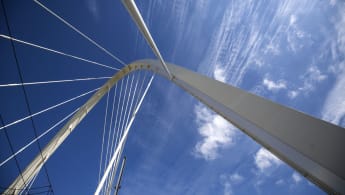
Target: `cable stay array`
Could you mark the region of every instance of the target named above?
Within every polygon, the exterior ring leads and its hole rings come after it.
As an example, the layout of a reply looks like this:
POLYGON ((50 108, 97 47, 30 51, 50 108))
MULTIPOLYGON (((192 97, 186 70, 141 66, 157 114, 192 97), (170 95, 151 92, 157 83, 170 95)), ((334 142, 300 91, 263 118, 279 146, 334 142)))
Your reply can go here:
POLYGON ((110 69, 115 70, 120 70, 119 68, 115 68, 109 65, 107 65, 97 62, 87 59, 70 54, 66 53, 67 52, 60 51, 46 47, 36 44, 18 39, 6 35, 0 34, 0 37, 4 39, 10 40, 11 42, 15 42, 29 46, 36 48, 42 49, 42 50, 53 53, 68 57, 74 59, 84 62, 90 63, 96 65, 110 69))
MULTIPOLYGON (((19 175, 12 185, 0 189, 2 194, 54 194, 53 187, 45 164, 50 156, 50 152, 46 153, 46 148, 40 147, 40 140, 45 137, 58 127, 67 122, 62 129, 66 129, 75 124, 68 122, 75 120, 75 116, 81 113, 88 112, 88 105, 80 106, 76 108, 68 114, 62 117, 45 130, 38 134, 37 128, 34 122, 34 117, 45 114, 60 107, 64 107, 69 103, 88 95, 95 93, 93 97, 98 95, 100 88, 96 88, 61 102, 45 108, 37 112, 31 112, 29 99, 26 96, 26 104, 30 114, 10 122, 6 123, 1 119, 2 125, 0 128, 0 133, 5 133, 7 137, 7 141, 11 147, 11 154, 0 161, 0 168, 4 167, 9 163, 15 161, 19 175), (33 139, 23 144, 20 148, 15 150, 12 146, 12 140, 7 134, 13 126, 22 123, 27 120, 31 121, 35 135, 33 139), (34 166, 24 165, 28 168, 22 169, 18 158, 23 152, 28 150, 34 146, 36 144, 40 152, 33 161, 39 163, 34 166), (38 177, 44 177, 48 185, 44 185, 40 184, 35 186, 38 177), (44 175, 40 172, 44 169, 44 175)), ((100 188, 103 194, 111 194, 114 190, 114 183, 120 158, 123 152, 128 133, 141 104, 153 80, 153 73, 139 70, 127 74, 121 74, 121 78, 116 78, 119 80, 115 85, 114 89, 107 93, 106 106, 104 120, 103 132, 98 180, 100 188)), ((20 76, 20 82, 14 83, 6 83, 0 84, 0 88, 21 87, 25 95, 27 90, 25 87, 35 85, 39 86, 48 84, 61 83, 68 83, 84 81, 93 81, 110 79, 114 77, 90 77, 55 80, 24 82, 14 43, 22 44, 34 48, 80 61, 116 71, 121 70, 112 66, 74 55, 27 41, 12 37, 11 31, 6 13, 6 7, 3 0, 0 1, 4 12, 8 34, 0 34, 0 38, 10 41, 18 72, 20 76)), ((89 42, 116 61, 126 67, 126 65, 121 59, 113 54, 59 15, 37 0, 32 0, 38 5, 89 42)), ((54 137, 60 136, 61 130, 54 137)), ((55 141, 52 145, 57 145, 55 141)), ((68 131, 72 132, 72 128, 68 131)))
POLYGON ((117 172, 119 161, 121 157, 130 127, 143 99, 152 81, 153 77, 152 73, 145 71, 134 71, 120 81, 114 86, 114 90, 107 93, 107 100, 105 112, 100 159, 98 181, 100 186, 98 190, 99 194, 113 194, 115 189, 114 179, 118 173, 117 172))
POLYGON ((67 26, 87 40, 105 53, 124 66, 126 66, 126 63, 125 63, 119 58, 106 49, 88 36, 63 18, 53 11, 46 6, 41 3, 41 2, 37 0, 33 0, 34 2, 45 10, 52 15, 62 22, 67 26))
MULTIPOLYGON (((0 126, 0 130, 7 128, 18 123, 22 122, 35 116, 39 115, 55 108, 59 107, 72 101, 80 98, 87 95, 92 93, 98 90, 100 88, 96 88, 96 89, 91 90, 82 94, 64 101, 57 104, 51 106, 42 110, 25 117, 19 119, 5 125, 1 127, 0 126)), ((2 165, 1 163, 0 166, 2 165)))

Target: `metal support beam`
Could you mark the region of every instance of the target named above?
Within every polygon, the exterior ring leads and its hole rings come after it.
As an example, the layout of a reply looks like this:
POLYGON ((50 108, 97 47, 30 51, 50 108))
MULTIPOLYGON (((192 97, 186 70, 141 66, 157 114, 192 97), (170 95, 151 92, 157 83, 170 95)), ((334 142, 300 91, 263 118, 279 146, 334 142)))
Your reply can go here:
MULTIPOLYGON (((275 155, 295 169, 308 179, 326 191, 332 194, 345 194, 345 158, 344 154, 345 142, 345 129, 327 122, 312 117, 249 93, 237 88, 198 74, 178 66, 166 63, 174 77, 172 81, 212 109, 270 151, 275 155)), ((125 75, 132 71, 140 69, 148 69, 170 80, 169 76, 158 60, 141 60, 130 64, 124 68, 107 82, 70 120, 47 145, 42 152, 44 161, 39 154, 22 173, 24 181, 30 181, 57 148, 67 137, 91 109, 112 86, 125 75)), ((18 194, 12 189, 22 189, 25 187, 20 175, 5 192, 8 194, 18 194)), ((95 194, 98 194, 111 168, 109 165, 97 189, 95 194)), ((119 145, 122 145, 127 136, 129 128, 127 127, 119 145)), ((111 160, 111 164, 115 162, 115 157, 120 151, 119 146, 111 160)), ((130 124, 134 121, 132 117, 130 124)))
POLYGON ((160 53, 160 52, 155 43, 138 9, 134 1, 135 0, 122 0, 123 5, 124 5, 139 29, 144 36, 147 42, 150 46, 156 56, 160 61, 164 69, 167 73, 169 77, 170 80, 171 78, 172 80, 173 76, 169 70, 163 58, 160 53))
POLYGON ((121 0, 124 4, 153 50, 161 61, 166 71, 161 71, 158 61, 147 60, 135 62, 134 64, 150 64, 152 70, 168 78, 201 101, 269 150, 274 154, 298 171, 303 175, 329 193, 338 193, 345 194, 345 157, 344 153, 345 143, 345 129, 307 115, 264 99, 236 88, 195 73, 180 67, 171 64, 167 64, 160 58, 160 54, 133 0, 121 0))
MULTIPOLYGON (((210 108, 230 122, 282 160, 298 171, 305 177, 326 191, 332 194, 345 194, 345 155, 344 151, 345 147, 345 129, 340 127, 275 103, 232 86, 223 83, 172 64, 167 63, 168 68, 174 76, 173 82, 205 104, 210 108)), ((169 75, 161 68, 159 61, 153 60, 144 60, 131 63, 149 65, 149 69, 169 79, 169 75)))

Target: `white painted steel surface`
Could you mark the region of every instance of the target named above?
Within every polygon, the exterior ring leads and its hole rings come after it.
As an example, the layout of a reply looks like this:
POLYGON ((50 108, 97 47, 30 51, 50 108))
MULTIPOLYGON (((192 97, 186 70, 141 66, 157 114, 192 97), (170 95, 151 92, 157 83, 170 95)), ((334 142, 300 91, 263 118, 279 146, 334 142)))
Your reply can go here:
MULTIPOLYGON (((166 63, 173 77, 173 82, 191 94, 210 108, 219 114, 285 162, 301 173, 305 177, 329 193, 345 194, 345 129, 340 127, 286 107, 249 93, 237 88, 223 83, 172 64, 166 63)), ((159 61, 153 60, 142 60, 132 64, 149 64, 151 70, 169 79, 169 76, 160 67, 159 61)))

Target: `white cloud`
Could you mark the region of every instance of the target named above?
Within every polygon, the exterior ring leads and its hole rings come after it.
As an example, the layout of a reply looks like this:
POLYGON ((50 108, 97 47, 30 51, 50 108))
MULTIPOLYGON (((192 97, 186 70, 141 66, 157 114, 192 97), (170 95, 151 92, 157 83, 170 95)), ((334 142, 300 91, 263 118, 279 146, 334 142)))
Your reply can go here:
POLYGON ((322 118, 325 120, 337 125, 341 125, 341 126, 345 127, 345 69, 337 78, 337 80, 335 84, 327 96, 326 100, 321 113, 322 113, 322 118))
POLYGON ((224 183, 224 195, 231 195, 232 193, 232 187, 230 183, 229 182, 225 182, 227 183, 224 183))
MULTIPOLYGON (((321 113, 323 119, 332 123, 345 127, 345 60, 341 59, 343 60, 336 64, 334 68, 336 76, 336 81, 334 85, 328 94, 321 113)), ((337 37, 335 41, 338 49, 340 53, 335 56, 342 56, 345 52, 345 28, 344 30, 345 22, 345 6, 339 6, 340 19, 339 17, 336 22, 335 27, 337 33, 337 37)))
POLYGON ((341 53, 344 54, 345 52, 345 31, 344 27, 345 23, 345 6, 344 4, 340 4, 343 6, 339 6, 340 19, 339 17, 337 24, 336 22, 335 28, 337 32, 337 40, 336 38, 337 44, 341 53))
POLYGON ((335 5, 337 1, 335 0, 329 0, 330 5, 333 6, 335 5))
POLYGON ((287 95, 291 99, 297 98, 296 97, 301 94, 307 95, 311 92, 315 90, 316 86, 322 82, 326 79, 327 79, 327 75, 321 72, 319 68, 317 66, 313 65, 307 69, 305 73, 298 77, 302 81, 302 85, 296 88, 292 89, 289 90, 287 95))
POLYGON ((295 90, 292 90, 288 92, 288 96, 291 100, 292 99, 296 98, 299 94, 299 92, 295 90))
POLYGON ((316 66, 311 66, 307 69, 306 73, 299 77, 303 80, 303 86, 298 88, 298 90, 305 94, 307 94, 309 93, 315 89, 315 85, 321 82, 327 78, 327 76, 320 71, 316 66))
POLYGON ((293 180, 296 184, 302 181, 302 177, 300 176, 301 175, 296 172, 293 172, 292 177, 293 180))
POLYGON ((95 19, 99 19, 99 10, 97 2, 97 0, 88 0, 87 2, 86 0, 87 6, 87 7, 94 17, 95 19))
POLYGON ((266 45, 267 46, 263 49, 263 53, 266 54, 271 54, 276 56, 280 54, 281 52, 279 47, 279 43, 275 43, 271 41, 270 42, 270 43, 266 45))
POLYGON ((281 185, 285 184, 285 181, 282 179, 280 179, 276 181, 275 184, 277 185, 281 185))
POLYGON ((233 186, 241 183, 244 179, 245 178, 241 175, 237 173, 235 173, 230 175, 224 174, 223 173, 220 177, 221 183, 224 187, 224 195, 228 195, 233 194, 233 186))
POLYGON ((220 81, 225 83, 226 81, 226 77, 225 70, 221 65, 217 64, 215 68, 214 73, 213 75, 216 80, 220 81))
POLYGON ((270 168, 274 166, 278 166, 282 164, 282 161, 281 161, 275 156, 267 150, 263 148, 260 148, 257 153, 256 152, 254 159, 255 157, 255 163, 258 169, 262 172, 263 172, 270 168))
POLYGON ((324 74, 322 74, 320 70, 315 66, 312 66, 308 68, 307 73, 306 75, 309 80, 314 81, 315 81, 319 82, 324 80, 328 77, 324 74))
MULTIPOLYGON (((289 18, 289 24, 287 28, 286 29, 286 39, 288 43, 288 49, 295 53, 307 45, 309 45, 313 43, 312 39, 311 38, 311 34, 308 33, 303 30, 303 25, 299 24, 298 22, 299 18, 298 18, 296 13, 292 14, 291 14, 289 18)), ((304 12, 303 16, 305 14, 304 12)))
POLYGON ((294 25, 295 24, 297 19, 296 15, 292 14, 290 17, 290 22, 289 20, 290 25, 294 25))
POLYGON ((196 120, 198 127, 198 133, 202 136, 202 140, 197 143, 195 147, 195 154, 199 157, 201 157, 207 160, 212 160, 217 158, 219 154, 218 155, 218 150, 234 143, 235 129, 237 129, 219 115, 212 113, 208 108, 198 103, 195 107, 196 120))
POLYGON ((282 80, 280 80, 276 82, 273 81, 266 78, 264 78, 263 83, 263 84, 268 90, 273 91, 277 91, 281 89, 285 89, 286 87, 286 82, 282 80))
POLYGON ((235 174, 230 175, 230 181, 237 184, 242 182, 244 179, 244 177, 237 173, 233 173, 235 174))
POLYGON ((224 3, 224 14, 220 15, 221 19, 220 23, 216 28, 212 29, 212 39, 204 56, 204 58, 198 69, 199 72, 210 73, 210 69, 215 67, 220 64, 223 65, 224 71, 226 74, 226 81, 231 84, 237 86, 241 83, 244 76, 247 71, 260 54, 260 48, 264 41, 264 37, 262 35, 263 30, 261 25, 262 21, 255 11, 257 6, 250 1, 243 1, 239 3, 233 1, 229 1, 226 5, 224 3), (243 21, 249 24, 243 29, 243 21))

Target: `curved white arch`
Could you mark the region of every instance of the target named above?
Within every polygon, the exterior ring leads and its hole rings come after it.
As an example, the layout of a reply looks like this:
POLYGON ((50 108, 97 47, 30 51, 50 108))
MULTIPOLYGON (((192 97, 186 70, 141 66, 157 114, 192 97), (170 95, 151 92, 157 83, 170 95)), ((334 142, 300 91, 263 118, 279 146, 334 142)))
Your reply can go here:
MULTIPOLYGON (((67 137, 86 115, 115 83, 131 72, 144 69, 150 70, 170 80, 179 86, 202 102, 229 121, 245 133, 302 174, 323 189, 331 193, 338 193, 345 194, 345 159, 343 150, 345 147, 345 129, 327 122, 320 120, 299 112, 246 92, 234 87, 209 78, 172 64, 166 63, 170 73, 163 69, 159 61, 155 60, 139 60, 128 65, 119 71, 100 88, 81 108, 66 124, 47 145, 42 152, 44 162, 39 154, 24 171, 22 175, 27 181, 35 175, 43 164, 67 137)), ((19 176, 8 189, 23 188, 24 184, 19 176)), ((5 191, 10 193, 13 191, 5 191)))
MULTIPOLYGON (((175 65, 167 63, 168 68, 172 75, 172 82, 179 86, 205 104, 223 117, 289 165, 298 171, 305 177, 330 194, 345 194, 345 132, 344 128, 332 124, 270 101, 237 88, 209 78, 175 65)), ((150 69, 163 76, 169 79, 169 75, 161 67, 159 61, 149 60, 135 62, 138 64, 150 64, 150 69)))
MULTIPOLYGON (((3 194, 17 194, 25 188, 25 184, 32 180, 32 179, 40 170, 44 164, 75 128, 101 99, 116 83, 130 73, 134 71, 145 69, 149 69, 151 65, 146 65, 135 63, 133 63, 126 66, 116 73, 96 92, 94 94, 72 117, 58 132, 44 148, 41 153, 37 154, 35 158, 31 162, 24 170, 21 175, 18 176, 7 189, 3 194)), ((130 124, 134 121, 135 114, 140 106, 139 104, 133 115, 130 124)), ((143 99, 143 96, 142 98, 139 103, 141 103, 143 99)), ((152 82, 152 79, 149 81, 152 82)))

